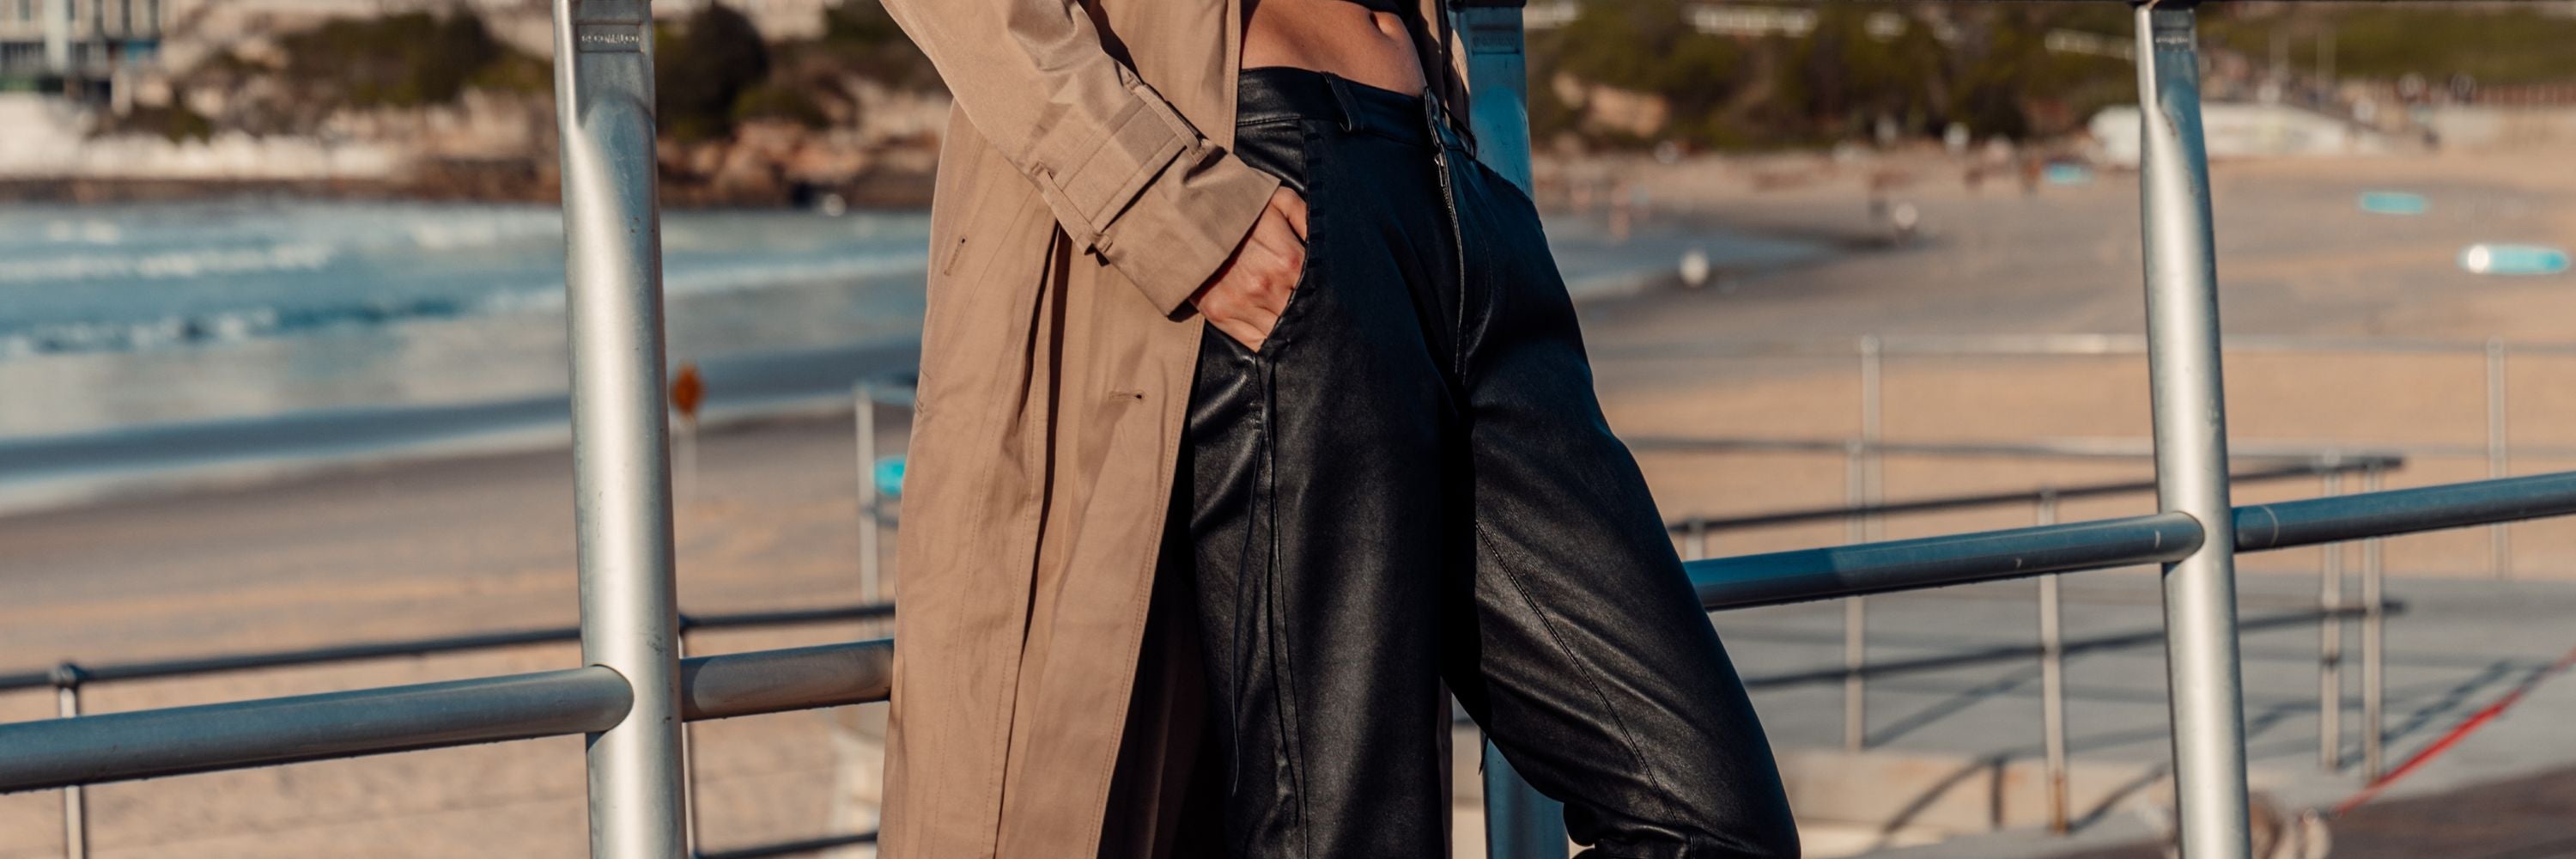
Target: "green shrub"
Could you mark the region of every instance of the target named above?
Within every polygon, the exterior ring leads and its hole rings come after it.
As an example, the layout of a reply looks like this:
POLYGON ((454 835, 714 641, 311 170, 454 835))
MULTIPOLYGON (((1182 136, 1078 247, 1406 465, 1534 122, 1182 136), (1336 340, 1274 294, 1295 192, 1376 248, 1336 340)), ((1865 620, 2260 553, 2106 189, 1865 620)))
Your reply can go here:
POLYGON ((1959 4, 1939 7, 1961 36, 1953 43, 1936 38, 1926 20, 1927 4, 1825 2, 1797 3, 1815 11, 1815 27, 1799 37, 1741 37, 1701 34, 1689 25, 1684 0, 1588 0, 1567 27, 1531 35, 1533 132, 1542 138, 1570 131, 1609 146, 1640 144, 1608 132, 1580 129, 1581 114, 1544 91, 1560 71, 1583 80, 1663 96, 1673 113, 1663 138, 1723 148, 1813 145, 1868 135, 1883 116, 1911 135, 1937 135, 1954 120, 1981 134, 2024 136, 2067 130, 2040 126, 2033 115, 2078 117, 2135 78, 2127 62, 2046 52, 2045 33, 2052 28, 2075 27, 2106 33, 2126 32, 2124 9, 2015 7, 2008 4, 1959 4), (1904 27, 1889 38, 1869 32, 1870 17, 1890 13, 1903 17, 1904 27))
POLYGON ((1581 132, 1581 112, 1559 102, 1552 90, 1552 80, 1559 71, 1591 83, 1662 96, 1669 103, 1676 137, 1710 143, 1700 130, 1757 76, 1757 51, 1733 39, 1699 33, 1687 25, 1681 0, 1619 0, 1587 3, 1564 29, 1534 35, 1530 45, 1533 73, 1532 122, 1534 135, 1542 139, 1564 131, 1577 131, 1598 141, 1613 142, 1602 132, 1581 132))
POLYGON ((465 12, 441 16, 422 11, 369 19, 339 19, 279 40, 287 62, 282 72, 300 85, 327 90, 341 103, 354 107, 412 107, 452 102, 475 74, 509 52, 488 33, 480 18, 465 12))
POLYGON ((930 61, 899 28, 878 0, 847 0, 826 10, 826 30, 820 39, 795 47, 803 55, 822 59, 857 76, 872 79, 896 89, 935 90, 944 87, 930 61))
POLYGON ((772 81, 760 84, 742 93, 733 105, 733 117, 737 122, 756 120, 780 120, 794 122, 808 128, 820 129, 828 125, 828 117, 812 96, 805 89, 772 81))
POLYGON ((115 117, 99 129, 100 133, 123 133, 156 135, 175 143, 193 140, 201 142, 211 139, 215 131, 212 121, 181 104, 157 107, 136 107, 123 116, 115 117))
POLYGON ((1941 66, 1946 50, 1921 23, 1907 17, 1905 30, 1894 39, 1883 41, 1867 31, 1868 16, 1878 10, 1867 5, 1829 4, 1818 8, 1816 27, 1789 50, 1788 70, 1778 97, 1799 107, 1805 132, 1830 137, 1869 135, 1879 116, 1894 117, 1908 129, 1923 130, 1941 111, 1938 86, 1944 75, 1941 66))
POLYGON ((474 71, 469 77, 468 84, 474 88, 527 95, 550 94, 553 88, 553 70, 550 62, 544 59, 511 51, 474 71))

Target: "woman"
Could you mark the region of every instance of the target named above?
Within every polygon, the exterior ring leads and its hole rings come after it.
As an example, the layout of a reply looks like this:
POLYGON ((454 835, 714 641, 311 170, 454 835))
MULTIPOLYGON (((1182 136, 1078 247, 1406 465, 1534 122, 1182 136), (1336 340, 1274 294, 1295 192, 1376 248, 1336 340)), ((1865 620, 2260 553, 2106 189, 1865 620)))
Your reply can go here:
POLYGON ((1476 163, 1455 119, 1466 94, 1439 0, 1132 0, 888 0, 887 6, 943 73, 957 100, 935 197, 930 298, 905 521, 883 848, 891 859, 1090 856, 1425 857, 1442 855, 1447 832, 1442 681, 1532 784, 1567 803, 1568 831, 1596 857, 1788 856, 1798 849, 1775 766, 1741 686, 1694 599, 1636 467, 1600 417, 1570 306, 1527 198, 1476 163))

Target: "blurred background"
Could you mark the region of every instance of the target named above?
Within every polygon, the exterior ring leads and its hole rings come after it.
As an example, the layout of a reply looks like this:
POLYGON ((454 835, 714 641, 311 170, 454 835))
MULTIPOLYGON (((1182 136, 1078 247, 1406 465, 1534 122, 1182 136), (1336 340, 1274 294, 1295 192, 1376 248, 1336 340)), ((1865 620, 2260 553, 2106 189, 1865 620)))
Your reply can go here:
MULTIPOLYGON (((549 6, 527 0, 0 0, 0 673, 550 628, 576 616, 549 6)), ((2151 476, 2138 238, 2136 76, 2125 4, 1533 0, 1526 8, 1537 198, 1584 318, 1610 419, 1638 451, 1685 555, 1738 554, 2152 511, 2151 492, 2105 489, 2151 476), (1846 515, 1849 506, 1992 495, 1911 515, 1846 515)), ((2240 469, 2280 475, 2239 485, 2239 503, 2576 468, 2576 308, 2566 255, 2576 228, 2576 2, 2240 3, 2201 13, 2232 430, 2240 469)), ((949 96, 875 0, 663 0, 654 4, 669 354, 704 390, 677 443, 682 606, 698 615, 851 606, 890 594, 908 372, 918 351, 929 193, 949 96)), ((2070 799, 2046 794, 2031 584, 1965 588, 1839 604, 1719 616, 1787 764, 1814 856, 2156 856, 2166 747, 2156 578, 2142 569, 2068 581, 2066 718, 2070 799), (1923 663, 1853 685, 1851 664, 1923 663)), ((2517 712, 2564 715, 2576 694, 2537 682, 2576 640, 2576 524, 2545 522, 2390 539, 2371 553, 2405 608, 2390 621, 2384 719, 2373 727, 2344 660, 2365 552, 2349 546, 2244 558, 2251 753, 2286 830, 2520 686, 2535 690, 2517 712), (2364 759, 2373 728, 2391 760, 2364 759)), ((563 739, 104 786, 85 792, 92 856, 579 856, 584 812, 579 742, 563 739)), ((2475 735, 2369 813, 2343 818, 2334 856, 2576 856, 2576 735, 2528 715, 2475 735)), ((712 722, 696 729, 697 835, 711 853, 872 829, 881 713, 855 708, 712 722)), ((78 705, 90 713, 570 665, 571 644, 540 643, 91 685, 78 705)), ((0 796, 0 858, 62 855, 61 796, 0 796)), ((884 625, 846 621, 702 630, 692 653, 883 635, 884 625)), ((0 687, 0 722, 57 716, 54 688, 0 687)))

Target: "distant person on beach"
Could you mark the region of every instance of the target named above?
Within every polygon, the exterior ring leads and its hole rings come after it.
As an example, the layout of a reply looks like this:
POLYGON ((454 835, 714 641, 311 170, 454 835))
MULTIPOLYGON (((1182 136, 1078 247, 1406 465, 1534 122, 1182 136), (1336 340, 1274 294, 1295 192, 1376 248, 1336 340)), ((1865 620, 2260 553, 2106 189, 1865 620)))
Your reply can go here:
POLYGON ((1601 415, 1572 307, 1529 199, 1471 156, 1461 56, 1440 0, 886 0, 957 97, 937 180, 920 387, 905 506, 882 848, 890 859, 998 857, 1440 857, 1449 835, 1446 687, 1531 783, 1558 800, 1585 857, 1792 857, 1799 845, 1764 732, 1684 573, 1640 472, 1601 415))

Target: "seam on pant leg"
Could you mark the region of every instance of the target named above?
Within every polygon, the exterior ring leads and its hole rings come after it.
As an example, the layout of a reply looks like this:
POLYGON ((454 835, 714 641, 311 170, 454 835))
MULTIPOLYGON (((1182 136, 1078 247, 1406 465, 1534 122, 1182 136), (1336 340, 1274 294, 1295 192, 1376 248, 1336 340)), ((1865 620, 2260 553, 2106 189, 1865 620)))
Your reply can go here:
MULTIPOLYGON (((1254 464, 1256 469, 1234 488, 1246 493, 1244 518, 1232 568, 1234 579, 1225 634, 1227 642, 1224 681, 1215 692, 1223 699, 1221 735, 1226 753, 1225 797, 1230 801, 1241 793, 1243 732, 1238 718, 1243 711, 1243 688, 1249 676, 1245 669, 1248 654, 1247 635, 1252 626, 1246 621, 1250 575, 1260 535, 1255 530, 1267 526, 1266 508, 1257 509, 1253 506, 1267 503, 1261 491, 1261 469, 1267 462, 1266 455, 1254 464)), ((1256 408, 1250 418, 1256 451, 1266 449, 1268 436, 1268 415, 1256 408)), ((1258 371, 1257 362, 1247 362, 1237 357, 1227 371, 1237 374, 1258 371)), ((1202 336, 1221 337, 1227 336, 1211 329, 1202 336)), ((1198 551, 1197 537, 1193 533, 1190 550, 1198 551)), ((1191 513, 1197 515, 1199 499, 1194 497, 1191 513)), ((1197 444, 1199 439, 1185 439, 1184 443, 1197 444)), ((1234 836, 1229 832, 1226 837, 1230 844, 1234 836)))
POLYGON ((1294 674, 1290 669, 1294 662, 1284 624, 1278 614, 1280 568, 1275 431, 1276 398, 1275 367, 1271 361, 1260 361, 1263 423, 1262 447, 1263 467, 1261 486, 1268 550, 1264 566, 1264 606, 1268 620, 1275 718, 1278 722, 1278 734, 1296 818, 1290 830, 1295 843, 1289 852, 1301 856, 1308 855, 1312 845, 1306 830, 1312 818, 1307 803, 1305 760, 1298 725, 1294 674))
MULTIPOLYGON (((1248 510, 1234 568, 1232 617, 1228 635, 1230 643, 1228 678, 1224 692, 1227 704, 1225 711, 1228 758, 1228 798, 1240 795, 1243 770, 1240 716, 1243 712, 1244 688, 1249 679, 1246 669, 1248 649, 1247 639, 1251 626, 1247 621, 1248 581, 1255 555, 1257 535, 1252 531, 1256 524, 1266 528, 1267 522, 1256 520, 1248 510)), ((1245 489, 1254 494, 1246 503, 1267 503, 1260 494, 1260 477, 1256 472, 1245 489)), ((1255 445, 1267 446, 1266 416, 1256 416, 1255 445)))
POLYGON ((1650 763, 1640 742, 1602 689, 1596 670, 1580 652, 1566 643, 1555 622, 1531 595, 1517 570, 1502 557, 1497 542, 1480 519, 1473 526, 1480 550, 1495 564, 1553 644, 1577 670, 1603 710, 1609 714, 1636 765, 1665 804, 1665 813, 1677 820, 1681 814, 1677 798, 1650 763))

